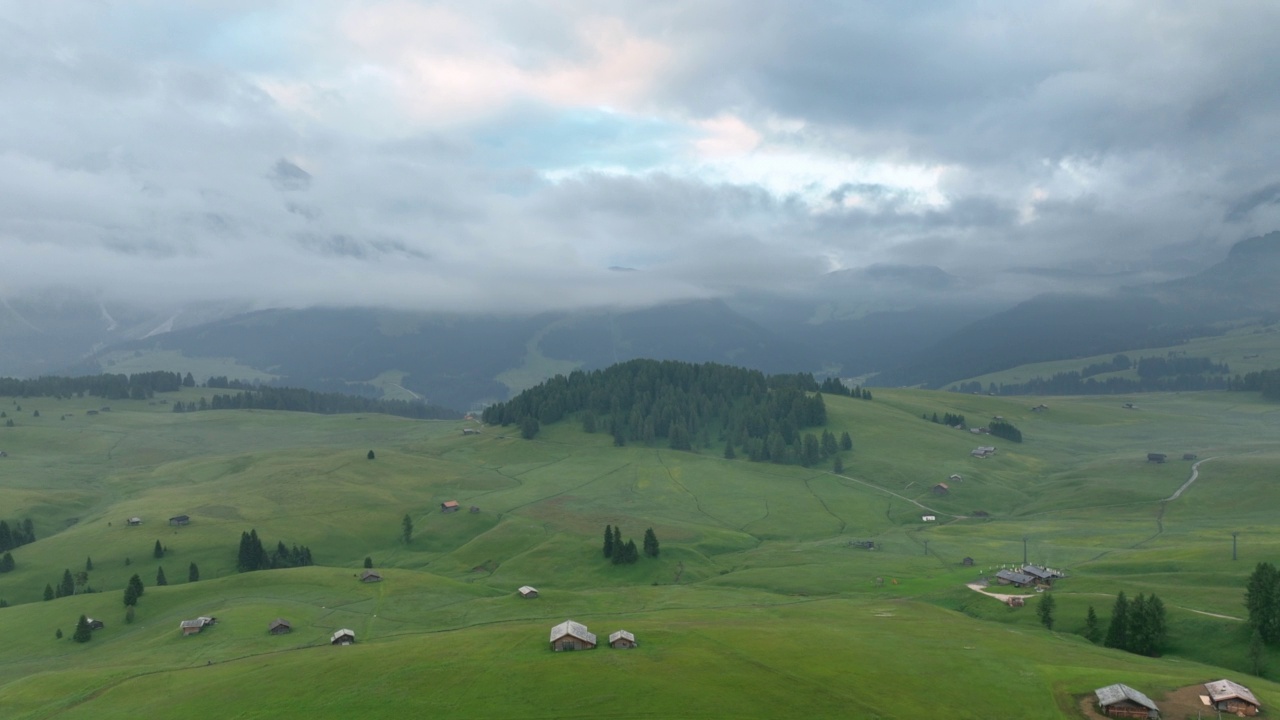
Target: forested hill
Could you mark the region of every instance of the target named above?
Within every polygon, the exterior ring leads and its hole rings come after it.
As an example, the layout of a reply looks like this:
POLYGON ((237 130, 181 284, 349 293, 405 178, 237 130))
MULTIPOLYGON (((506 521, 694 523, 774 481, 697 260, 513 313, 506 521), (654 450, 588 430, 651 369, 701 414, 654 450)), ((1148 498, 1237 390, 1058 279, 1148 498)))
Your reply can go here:
POLYGON ((836 439, 824 431, 822 439, 801 430, 826 424, 826 411, 820 388, 848 395, 853 391, 831 381, 820 387, 810 374, 766 376, 758 371, 712 363, 697 364, 675 361, 634 360, 597 371, 559 375, 504 402, 489 406, 481 416, 486 423, 500 425, 518 424, 526 439, 536 435, 541 424, 553 423, 577 413, 584 431, 612 433, 615 445, 638 442, 651 445, 660 442, 680 450, 711 447, 713 439, 724 444, 727 457, 740 450, 752 460, 812 464, 836 452, 836 439))

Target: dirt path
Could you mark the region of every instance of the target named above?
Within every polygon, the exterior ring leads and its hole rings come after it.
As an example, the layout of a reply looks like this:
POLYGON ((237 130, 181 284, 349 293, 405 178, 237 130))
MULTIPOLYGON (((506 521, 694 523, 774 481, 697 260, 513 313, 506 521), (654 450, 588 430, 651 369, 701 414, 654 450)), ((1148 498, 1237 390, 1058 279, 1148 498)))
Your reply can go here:
POLYGON ((1161 501, 1167 503, 1178 499, 1182 493, 1194 483, 1198 478, 1199 466, 1203 463, 1217 458, 1211 457, 1197 462, 1192 465, 1192 471, 1188 480, 1181 486, 1169 497, 1161 501))
POLYGON ((967 584, 968 588, 982 594, 999 600, 1006 603, 1010 597, 1020 597, 1025 600, 1034 596, 1030 595, 1013 595, 998 593, 988 592, 981 583, 976 582, 967 584))
POLYGON ((956 515, 935 510, 917 501, 894 492, 869 482, 843 474, 831 473, 837 477, 842 479, 851 481, 887 494, 914 505, 921 509, 937 516, 944 516, 959 519, 964 519, 968 517, 963 515, 956 515))

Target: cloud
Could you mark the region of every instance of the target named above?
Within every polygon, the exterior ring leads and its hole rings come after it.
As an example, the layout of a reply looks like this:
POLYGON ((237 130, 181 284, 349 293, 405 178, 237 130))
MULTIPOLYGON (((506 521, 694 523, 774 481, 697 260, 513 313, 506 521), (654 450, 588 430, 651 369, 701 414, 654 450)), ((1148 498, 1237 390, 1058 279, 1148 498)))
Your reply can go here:
POLYGON ((1034 5, 733 2, 436 2, 328 0, 173 4, 140 0, 113 4, 0 6, 0 157, 0 294, 71 285, 139 301, 235 300, 267 305, 351 304, 498 311, 647 303, 759 290, 796 291, 833 269, 931 265, 959 278, 954 287, 1015 296, 1085 277, 1162 277, 1218 258, 1233 241, 1280 227, 1280 148, 1272 136, 1280 121, 1280 57, 1271 50, 1280 7, 1247 1, 1154 6, 1138 2, 1053 2, 1034 5))

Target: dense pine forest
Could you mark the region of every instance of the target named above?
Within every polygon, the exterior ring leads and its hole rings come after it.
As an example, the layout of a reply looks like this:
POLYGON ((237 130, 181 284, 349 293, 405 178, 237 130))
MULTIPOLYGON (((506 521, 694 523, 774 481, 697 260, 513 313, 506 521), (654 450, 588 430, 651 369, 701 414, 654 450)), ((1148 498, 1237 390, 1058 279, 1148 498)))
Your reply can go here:
POLYGON ((952 389, 959 392, 974 393, 987 392, 1002 395, 1094 395, 1232 389, 1235 382, 1229 375, 1230 369, 1226 363, 1215 363, 1207 357, 1142 357, 1135 363, 1121 353, 1108 362, 1088 364, 1083 370, 1058 373, 1049 378, 1034 378, 1024 383, 993 383, 984 388, 979 381, 956 384, 952 389), (1094 375, 1135 369, 1139 379, 1110 377, 1099 380, 1094 375))
MULTIPOLYGON (((725 444, 726 458, 742 453, 751 460, 810 465, 851 446, 851 440, 824 431, 821 437, 801 430, 826 424, 826 410, 820 386, 810 374, 766 376, 758 371, 712 363, 696 364, 674 361, 633 360, 602 370, 559 375, 510 399, 487 408, 481 417, 486 424, 519 426, 526 439, 536 435, 540 426, 577 415, 585 432, 608 432, 616 445, 663 443, 678 451, 712 447, 713 438, 725 444)), ((853 396, 854 390, 828 380, 824 388, 853 396)), ((871 399, 861 389, 856 396, 871 399)))

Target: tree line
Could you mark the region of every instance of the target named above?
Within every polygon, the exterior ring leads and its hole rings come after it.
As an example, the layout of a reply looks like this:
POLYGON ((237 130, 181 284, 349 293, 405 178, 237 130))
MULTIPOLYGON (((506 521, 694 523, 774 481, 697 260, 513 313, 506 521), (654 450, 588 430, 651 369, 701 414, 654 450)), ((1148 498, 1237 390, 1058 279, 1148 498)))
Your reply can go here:
POLYGON ((0 552, 6 552, 35 541, 34 525, 30 517, 17 522, 11 527, 7 521, 0 520, 0 552))
POLYGON ((82 397, 86 395, 108 399, 147 399, 159 392, 176 392, 183 384, 183 377, 176 372, 152 371, 129 375, 105 373, 97 375, 72 377, 58 376, 44 376, 32 379, 0 378, 0 395, 15 397, 82 397))
POLYGON ((608 432, 618 447, 633 441, 651 446, 661 442, 678 451, 710 447, 713 436, 725 441, 728 447, 758 461, 805 462, 821 457, 823 444, 816 434, 803 435, 802 429, 826 424, 827 414, 820 387, 811 374, 765 376, 759 371, 712 363, 695 364, 677 361, 632 360, 601 370, 558 375, 503 402, 487 407, 481 417, 488 425, 518 425, 526 439, 535 436, 541 426, 577 414, 585 432, 608 432))
POLYGON ((199 401, 179 402, 173 403, 173 412, 194 412, 208 410, 229 410, 252 409, 291 411, 325 414, 379 413, 416 419, 460 419, 462 415, 454 410, 421 402, 389 399, 376 399, 339 393, 324 393, 298 388, 260 386, 231 394, 215 394, 210 401, 202 397, 199 401))
MULTIPOLYGON (((1156 658, 1162 651, 1167 639, 1167 618, 1164 604, 1153 592, 1149 597, 1142 594, 1130 601, 1122 590, 1117 596, 1106 632, 1102 637, 1104 646, 1156 658)), ((1090 605, 1086 619, 1086 637, 1096 643, 1102 633, 1094 609, 1090 605)))
MULTIPOLYGON (((622 542, 620 527, 606 525, 602 550, 603 556, 614 564, 633 564, 639 560, 639 550, 632 539, 628 539, 626 543, 622 542)), ((645 532, 643 543, 643 552, 646 557, 656 558, 660 553, 659 542, 653 529, 649 527, 645 532)))
POLYGON ((1259 392, 1263 398, 1269 400, 1280 400, 1280 369, 1275 369, 1247 373, 1243 377, 1237 376, 1229 390, 1259 392))

